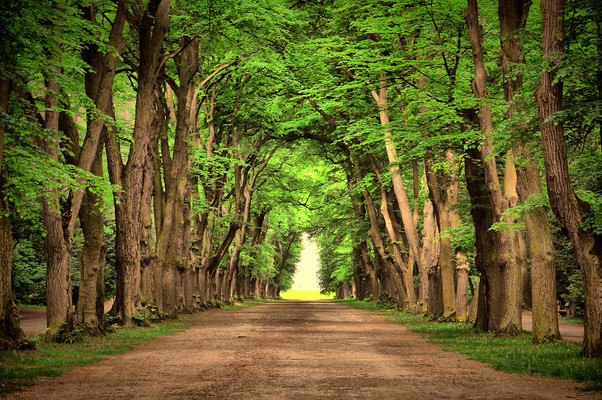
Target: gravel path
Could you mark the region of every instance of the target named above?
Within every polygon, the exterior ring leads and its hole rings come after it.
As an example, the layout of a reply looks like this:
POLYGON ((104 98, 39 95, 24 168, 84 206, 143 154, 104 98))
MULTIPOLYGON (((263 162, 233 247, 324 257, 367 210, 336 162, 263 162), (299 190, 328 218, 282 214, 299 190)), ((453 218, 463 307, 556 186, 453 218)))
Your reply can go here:
POLYGON ((45 378, 28 391, 11 395, 15 399, 332 399, 560 399, 568 398, 589 399, 601 397, 596 393, 580 392, 574 382, 546 378, 528 377, 495 371, 483 364, 451 352, 445 352, 404 328, 376 315, 330 302, 319 301, 283 302, 265 304, 235 312, 214 310, 199 314, 187 331, 151 341, 126 354, 112 357, 102 362, 77 369, 59 378, 45 378))

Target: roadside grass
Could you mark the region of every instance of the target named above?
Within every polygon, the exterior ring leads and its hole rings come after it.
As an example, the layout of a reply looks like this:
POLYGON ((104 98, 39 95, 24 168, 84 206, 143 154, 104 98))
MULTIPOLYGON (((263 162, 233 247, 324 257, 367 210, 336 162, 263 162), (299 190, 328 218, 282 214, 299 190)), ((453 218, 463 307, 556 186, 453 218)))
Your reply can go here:
POLYGON ((334 298, 334 293, 325 294, 319 293, 321 292, 317 290, 313 291, 291 290, 280 293, 281 298, 285 300, 325 300, 334 298))
POLYGON ((584 319, 583 318, 573 317, 563 317, 565 318, 560 318, 560 321, 570 323, 582 324, 584 323, 584 319))
POLYGON ((581 347, 578 343, 562 341, 535 345, 531 343, 531 334, 527 332, 514 337, 497 337, 490 333, 475 332, 470 324, 430 321, 426 317, 399 310, 391 309, 373 302, 353 300, 337 300, 337 302, 359 309, 375 312, 409 328, 411 331, 422 334, 429 342, 437 344, 447 351, 454 351, 466 355, 472 359, 486 363, 498 370, 526 374, 548 376, 579 381, 587 384, 585 390, 602 391, 602 361, 595 359, 588 359, 580 356, 581 347))
MULTIPOLYGON (((117 327, 115 331, 104 336, 93 337, 85 336, 73 343, 62 343, 46 342, 39 336, 32 339, 36 345, 36 350, 12 350, 0 351, 0 397, 25 388, 34 384, 34 379, 40 377, 55 377, 71 371, 75 367, 86 365, 103 360, 108 356, 122 354, 152 339, 182 331, 190 327, 191 321, 197 314, 184 314, 175 319, 154 323, 147 327, 117 327)), ((230 306, 223 306, 222 309, 229 311, 250 307, 264 302, 252 300, 230 306)))

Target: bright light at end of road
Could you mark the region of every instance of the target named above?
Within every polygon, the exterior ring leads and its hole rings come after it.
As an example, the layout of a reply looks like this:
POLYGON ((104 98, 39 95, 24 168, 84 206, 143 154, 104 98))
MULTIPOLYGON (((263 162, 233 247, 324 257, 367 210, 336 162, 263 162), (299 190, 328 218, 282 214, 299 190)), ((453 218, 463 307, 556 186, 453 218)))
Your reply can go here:
POLYGON ((301 254, 293 280, 292 290, 299 291, 319 291, 320 289, 318 279, 319 258, 318 247, 314 240, 313 240, 305 232, 302 237, 302 249, 301 254))

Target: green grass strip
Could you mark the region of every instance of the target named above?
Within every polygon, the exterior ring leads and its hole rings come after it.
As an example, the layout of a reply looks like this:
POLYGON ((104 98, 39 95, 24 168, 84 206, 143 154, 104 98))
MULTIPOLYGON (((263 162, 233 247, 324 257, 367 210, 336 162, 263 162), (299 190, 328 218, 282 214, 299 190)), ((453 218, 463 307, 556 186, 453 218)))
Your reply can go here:
POLYGON ((373 302, 353 300, 337 300, 337 302, 359 309, 378 313, 396 322, 425 337, 429 342, 437 344, 447 351, 453 351, 466 355, 472 359, 486 363, 497 370, 525 374, 547 376, 573 380, 587 383, 587 390, 602 391, 602 361, 598 359, 588 359, 580 356, 581 345, 573 342, 563 341, 533 345, 531 341, 531 332, 526 332, 517 336, 507 337, 497 337, 490 333, 475 332, 470 324, 432 321, 423 316, 404 311, 390 309, 373 302))
MULTIPOLYGON (((117 327, 115 331, 104 336, 94 337, 84 336, 81 341, 70 343, 60 343, 44 342, 39 336, 33 339, 36 344, 37 350, 12 351, 0 351, 0 395, 5 395, 22 389, 33 384, 35 378, 45 376, 58 376, 70 371, 76 367, 86 365, 103 360, 106 356, 122 354, 152 339, 162 336, 170 335, 189 328, 196 314, 185 314, 176 319, 167 320, 159 323, 155 323, 148 327, 131 327, 125 328, 117 327)), ((237 310, 261 304, 264 302, 253 300, 221 307, 227 311, 237 310)))

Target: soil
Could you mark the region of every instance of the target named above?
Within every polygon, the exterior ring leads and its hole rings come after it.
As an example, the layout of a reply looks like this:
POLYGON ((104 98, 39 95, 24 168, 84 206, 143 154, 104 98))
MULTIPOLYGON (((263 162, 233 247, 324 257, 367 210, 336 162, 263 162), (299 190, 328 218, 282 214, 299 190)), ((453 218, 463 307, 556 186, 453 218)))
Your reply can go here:
POLYGON ((111 357, 99 363, 79 368, 58 378, 44 378, 28 391, 11 395, 14 399, 325 399, 599 399, 600 393, 580 392, 577 383, 549 378, 522 376, 496 371, 483 364, 428 343, 418 335, 379 316, 327 301, 311 301, 295 302, 283 301, 270 303, 238 311, 213 310, 196 315, 189 330, 169 336, 155 339, 125 354, 111 357))

